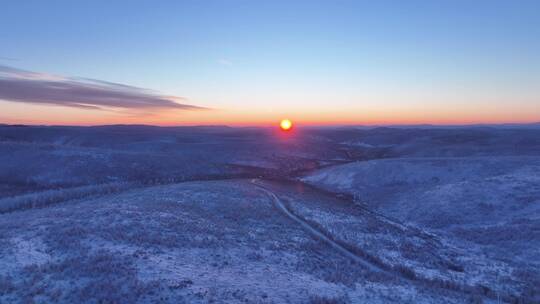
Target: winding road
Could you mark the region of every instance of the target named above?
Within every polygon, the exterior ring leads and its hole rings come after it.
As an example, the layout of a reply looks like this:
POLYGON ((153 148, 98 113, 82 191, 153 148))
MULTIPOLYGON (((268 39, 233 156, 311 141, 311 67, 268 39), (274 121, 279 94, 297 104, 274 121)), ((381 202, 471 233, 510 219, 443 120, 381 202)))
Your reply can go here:
POLYGON ((340 253, 345 256, 349 258, 355 262, 363 266, 370 271, 387 273, 387 271, 373 264, 344 247, 325 235, 325 234, 316 228, 312 226, 303 219, 292 213, 283 203, 276 194, 266 188, 256 179, 252 179, 251 182, 252 183, 272 198, 272 200, 277 209, 281 211, 284 215, 297 223, 310 234, 326 243, 340 253))
MULTIPOLYGON (((257 179, 251 179, 251 183, 271 197, 276 208, 289 218, 300 225, 303 229, 316 238, 324 242, 337 251, 346 257, 350 258, 353 261, 371 271, 400 277, 408 281, 422 281, 452 292, 460 293, 470 295, 471 292, 483 299, 495 299, 493 295, 491 296, 475 293, 475 288, 467 285, 463 285, 463 289, 449 288, 447 285, 443 284, 434 285, 432 280, 421 277, 417 277, 414 279, 408 278, 393 271, 384 269, 364 258, 356 254, 333 240, 320 230, 317 228, 312 226, 305 220, 291 212, 279 198, 275 193, 268 189, 257 179)), ((497 299, 499 299, 499 294, 497 294, 497 299)), ((443 283, 447 283, 448 281, 443 281, 443 283)))

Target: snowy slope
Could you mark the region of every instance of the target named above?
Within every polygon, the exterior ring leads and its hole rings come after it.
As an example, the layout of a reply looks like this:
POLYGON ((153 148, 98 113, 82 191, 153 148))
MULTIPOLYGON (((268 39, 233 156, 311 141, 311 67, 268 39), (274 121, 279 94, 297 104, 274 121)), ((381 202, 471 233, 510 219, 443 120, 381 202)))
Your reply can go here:
MULTIPOLYGON (((231 303, 307 303, 322 300, 348 302, 393 302, 460 303, 471 295, 444 289, 434 286, 408 281, 399 276, 390 276, 378 274, 355 263, 307 232, 276 209, 271 196, 246 180, 209 182, 195 182, 130 190, 123 193, 62 203, 39 209, 32 209, 0 215, 0 241, 8 246, 0 247, 0 303, 14 303, 30 298, 45 302, 58 302, 62 303, 112 301, 119 303, 153 303, 157 301, 200 303, 224 302, 231 303)), ((366 216, 354 213, 352 221, 361 227, 365 224, 366 216)), ((298 194, 296 204, 310 204, 309 196, 298 194)), ((278 189, 278 196, 296 191, 286 187, 278 189)), ((381 230, 371 236, 380 235, 378 243, 390 236, 381 230)), ((358 233, 367 235, 368 227, 363 227, 358 233)), ((400 238, 406 235, 398 232, 400 238)))
POLYGON ((540 280, 540 233, 540 157, 514 157, 486 157, 389 159, 358 162, 322 169, 302 178, 306 182, 331 191, 351 194, 358 204, 395 219, 402 223, 419 227, 445 238, 449 243, 467 250, 481 252, 494 261, 507 262, 521 269, 516 275, 526 277, 536 285, 540 280))

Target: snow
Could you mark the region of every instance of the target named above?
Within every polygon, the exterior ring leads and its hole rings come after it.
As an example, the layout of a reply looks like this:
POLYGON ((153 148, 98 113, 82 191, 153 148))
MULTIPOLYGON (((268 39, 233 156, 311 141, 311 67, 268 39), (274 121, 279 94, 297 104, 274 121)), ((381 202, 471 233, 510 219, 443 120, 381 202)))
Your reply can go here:
POLYGON ((109 303, 322 303, 462 303, 474 299, 489 303, 495 294, 522 297, 523 302, 537 300, 540 268, 540 156, 540 131, 531 129, 449 128, 440 129, 346 128, 305 129, 286 139, 259 128, 160 128, 143 126, 65 127, 0 127, 0 302, 109 303), (386 269, 382 273, 359 263, 346 252, 386 269), (250 182, 255 177, 267 191, 250 182))

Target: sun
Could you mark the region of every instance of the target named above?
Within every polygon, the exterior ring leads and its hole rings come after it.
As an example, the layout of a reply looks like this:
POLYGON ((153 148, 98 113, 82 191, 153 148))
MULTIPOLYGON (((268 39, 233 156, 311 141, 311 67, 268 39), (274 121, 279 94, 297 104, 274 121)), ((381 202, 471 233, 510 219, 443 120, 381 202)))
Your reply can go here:
POLYGON ((280 128, 284 131, 289 131, 292 127, 292 122, 288 119, 282 119, 280 123, 280 128))

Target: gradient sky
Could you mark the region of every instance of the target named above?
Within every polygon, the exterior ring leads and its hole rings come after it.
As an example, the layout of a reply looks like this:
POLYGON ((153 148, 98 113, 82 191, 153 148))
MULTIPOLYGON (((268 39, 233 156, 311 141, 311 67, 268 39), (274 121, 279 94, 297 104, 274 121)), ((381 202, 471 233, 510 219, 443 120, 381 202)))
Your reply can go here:
POLYGON ((165 125, 207 124, 260 125, 270 124, 285 117, 304 124, 498 123, 540 121, 540 1, 206 1, 8 1, 2 1, 0 17, 0 123, 69 124, 87 125, 121 123, 139 123, 165 125))

